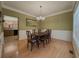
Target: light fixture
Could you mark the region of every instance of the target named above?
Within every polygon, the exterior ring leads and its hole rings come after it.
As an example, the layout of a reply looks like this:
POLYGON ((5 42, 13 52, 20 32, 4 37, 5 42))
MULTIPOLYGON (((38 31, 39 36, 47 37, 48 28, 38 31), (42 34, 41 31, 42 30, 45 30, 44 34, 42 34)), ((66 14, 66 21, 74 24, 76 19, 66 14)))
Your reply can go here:
POLYGON ((45 17, 42 17, 42 9, 41 11, 42 7, 40 4, 40 16, 35 18, 38 20, 45 20, 45 17))

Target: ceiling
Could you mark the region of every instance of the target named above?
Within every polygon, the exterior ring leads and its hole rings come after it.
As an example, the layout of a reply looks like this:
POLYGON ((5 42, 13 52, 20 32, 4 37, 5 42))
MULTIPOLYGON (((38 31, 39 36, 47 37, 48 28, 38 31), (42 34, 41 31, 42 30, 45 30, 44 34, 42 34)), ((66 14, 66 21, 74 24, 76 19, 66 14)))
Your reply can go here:
POLYGON ((7 1, 3 2, 3 5, 10 8, 20 11, 33 16, 40 16, 40 5, 42 6, 42 10, 41 8, 42 12, 42 16, 46 16, 56 13, 66 10, 69 10, 73 8, 73 2, 71 1, 7 1))

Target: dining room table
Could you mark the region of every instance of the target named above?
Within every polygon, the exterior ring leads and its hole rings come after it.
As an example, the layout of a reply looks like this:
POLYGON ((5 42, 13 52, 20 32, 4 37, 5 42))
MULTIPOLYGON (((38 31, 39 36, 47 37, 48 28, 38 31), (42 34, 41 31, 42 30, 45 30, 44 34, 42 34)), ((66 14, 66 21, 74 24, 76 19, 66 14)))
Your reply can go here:
MULTIPOLYGON (((48 32, 38 32, 40 33, 34 32, 36 33, 32 33, 32 37, 36 37, 38 39, 36 39, 38 43, 39 46, 42 39, 44 41, 48 38, 46 38, 48 34, 48 32)), ((44 42, 43 43, 45 46, 44 42)))

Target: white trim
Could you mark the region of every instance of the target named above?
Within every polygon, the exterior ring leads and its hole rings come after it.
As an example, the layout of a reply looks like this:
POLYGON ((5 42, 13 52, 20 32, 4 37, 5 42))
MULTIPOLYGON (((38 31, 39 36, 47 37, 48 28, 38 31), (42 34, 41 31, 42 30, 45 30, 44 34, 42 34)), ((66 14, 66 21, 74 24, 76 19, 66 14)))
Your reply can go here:
POLYGON ((52 30, 51 34, 51 38, 53 38, 66 41, 72 41, 72 31, 64 30, 52 30))
POLYGON ((30 14, 17 9, 15 9, 6 5, 4 5, 3 1, 2 3, 2 7, 10 10, 15 11, 22 14, 31 16, 36 17, 36 16, 30 14))
POLYGON ((27 37, 26 31, 30 31, 32 34, 32 29, 29 29, 25 30, 19 30, 19 40, 23 40, 28 38, 27 37))
POLYGON ((67 9, 69 10, 65 10, 55 13, 54 13, 50 15, 44 16, 47 17, 54 16, 65 13, 72 11, 72 9, 67 9))
POLYGON ((19 30, 19 40, 22 40, 27 39, 26 30, 19 30))
MULTIPOLYGON (((13 11, 19 12, 19 13, 31 16, 36 17, 35 15, 32 15, 28 13, 15 9, 6 5, 4 5, 3 1, 2 3, 2 7, 8 9, 12 10, 13 11)), ((66 9, 68 10, 64 10, 59 12, 54 13, 50 15, 44 16, 45 17, 53 16, 57 15, 68 12, 72 11, 74 9, 66 9)))
MULTIPOLYGON (((55 38, 61 40, 68 41, 72 41, 72 31, 62 30, 52 30, 51 34, 51 38, 55 38)), ((26 30, 19 30, 19 40, 22 40, 27 39, 26 30)), ((32 30, 30 29, 29 29, 30 31, 32 30)))

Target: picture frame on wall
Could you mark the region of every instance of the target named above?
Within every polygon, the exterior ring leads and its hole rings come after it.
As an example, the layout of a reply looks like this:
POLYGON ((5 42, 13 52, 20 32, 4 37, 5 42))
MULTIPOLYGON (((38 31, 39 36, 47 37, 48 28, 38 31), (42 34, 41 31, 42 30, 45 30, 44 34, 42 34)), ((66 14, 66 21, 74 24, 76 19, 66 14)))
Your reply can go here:
POLYGON ((35 25, 36 20, 26 18, 26 26, 35 27, 36 27, 36 23, 35 25))

